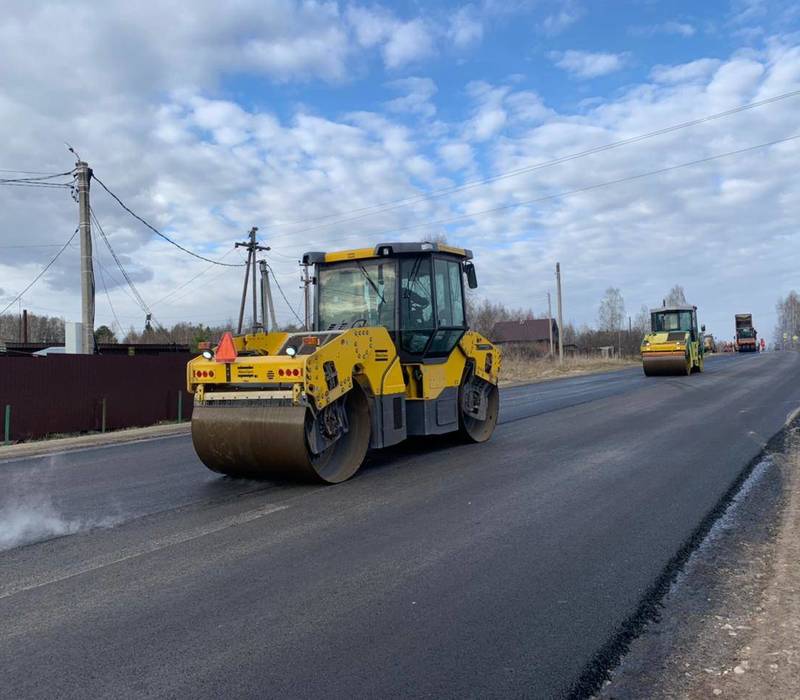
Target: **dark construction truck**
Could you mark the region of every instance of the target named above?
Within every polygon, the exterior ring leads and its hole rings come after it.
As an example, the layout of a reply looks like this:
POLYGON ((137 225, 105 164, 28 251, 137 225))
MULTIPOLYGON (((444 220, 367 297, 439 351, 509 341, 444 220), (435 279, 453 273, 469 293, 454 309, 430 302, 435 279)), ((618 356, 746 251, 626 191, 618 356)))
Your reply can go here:
POLYGON ((753 327, 752 314, 735 314, 736 339, 735 342, 737 352, 758 352, 757 332, 753 327))

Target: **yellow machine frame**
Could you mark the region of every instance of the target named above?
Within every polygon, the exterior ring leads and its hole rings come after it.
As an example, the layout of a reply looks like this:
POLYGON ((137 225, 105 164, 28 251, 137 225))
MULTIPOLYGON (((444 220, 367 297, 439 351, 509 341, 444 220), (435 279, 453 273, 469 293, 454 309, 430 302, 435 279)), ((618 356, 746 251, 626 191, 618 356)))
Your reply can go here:
MULTIPOLYGON (((281 332, 247 334, 233 337, 237 358, 221 362, 209 352, 188 362, 186 379, 188 390, 194 394, 196 408, 250 404, 298 409, 316 416, 358 387, 368 399, 370 414, 370 446, 378 448, 397 443, 408 436, 451 432, 463 427, 462 409, 470 405, 468 393, 474 394, 476 416, 484 420, 487 411, 498 411, 487 404, 491 388, 496 390, 501 362, 500 350, 477 332, 466 330, 448 356, 434 361, 404 357, 404 362, 388 330, 381 326, 293 333, 281 332)), ((465 263, 472 255, 466 250, 433 244, 382 244, 377 247, 322 254, 309 254, 316 265, 381 257, 397 257, 398 248, 405 254, 442 254, 465 263)))

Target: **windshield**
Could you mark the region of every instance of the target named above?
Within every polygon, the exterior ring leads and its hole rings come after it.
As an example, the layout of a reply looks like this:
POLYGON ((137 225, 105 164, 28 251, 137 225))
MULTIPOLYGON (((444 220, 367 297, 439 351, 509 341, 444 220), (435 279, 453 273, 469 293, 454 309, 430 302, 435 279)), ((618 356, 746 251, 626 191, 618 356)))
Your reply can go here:
POLYGON ((653 313, 651 317, 652 332, 687 331, 691 332, 693 327, 692 320, 692 311, 667 311, 653 313))
POLYGON ((395 322, 395 262, 390 260, 365 260, 320 267, 318 274, 318 330, 328 330, 358 326, 375 326, 382 325, 390 330, 394 330, 395 322))
POLYGON ((755 336, 755 331, 751 328, 741 328, 737 331, 740 338, 751 338, 755 336))

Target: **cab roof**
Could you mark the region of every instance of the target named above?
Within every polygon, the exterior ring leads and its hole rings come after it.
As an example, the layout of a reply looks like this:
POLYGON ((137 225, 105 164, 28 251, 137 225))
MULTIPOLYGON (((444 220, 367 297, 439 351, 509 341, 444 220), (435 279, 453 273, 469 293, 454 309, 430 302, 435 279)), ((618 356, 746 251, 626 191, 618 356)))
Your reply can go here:
POLYGON ((455 247, 441 243, 429 242, 396 242, 392 243, 381 243, 372 248, 363 248, 332 252, 309 252, 304 254, 302 260, 304 264, 329 263, 350 260, 367 259, 424 253, 444 253, 452 255, 468 260, 472 259, 473 255, 471 250, 455 247))
POLYGON ((691 305, 671 305, 651 309, 650 313, 668 312, 679 311, 696 311, 698 307, 691 305))

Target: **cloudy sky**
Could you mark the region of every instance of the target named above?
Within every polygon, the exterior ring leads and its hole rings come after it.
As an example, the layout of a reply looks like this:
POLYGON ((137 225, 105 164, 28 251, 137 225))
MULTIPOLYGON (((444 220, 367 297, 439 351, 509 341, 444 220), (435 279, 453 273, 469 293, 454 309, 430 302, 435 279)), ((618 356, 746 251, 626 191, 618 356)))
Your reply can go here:
MULTIPOLYGON (((759 329, 771 336, 776 298, 799 286, 800 177, 800 128, 800 86, 800 6, 791 1, 747 0, 708 2, 493 0, 469 3, 370 3, 258 0, 139 3, 41 0, 7 5, 0 19, 0 124, 4 126, 0 179, 70 171, 74 163, 66 141, 130 207, 188 248, 213 259, 241 260, 233 245, 254 224, 272 248, 271 263, 291 303, 299 305, 297 257, 303 252, 446 235, 449 241, 475 250, 482 296, 544 312, 556 260, 563 266, 566 317, 576 323, 596 323, 599 301, 608 285, 621 288, 629 314, 659 303, 671 285, 682 284, 712 333, 730 338, 734 313, 751 311, 759 329), (775 97, 781 99, 713 119, 703 119, 775 97)), ((220 323, 236 315, 242 269, 208 265, 163 242, 126 213, 94 182, 92 206, 114 249, 157 319, 166 326, 182 319, 220 323)), ((66 188, 12 187, 0 184, 0 308, 14 299, 76 230, 77 206, 66 188)), ((13 308, 80 319, 77 240, 13 308)), ((143 315, 104 244, 96 241, 97 323, 143 326, 143 315)), ((278 298, 279 317, 290 321, 292 311, 278 298)))

